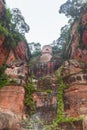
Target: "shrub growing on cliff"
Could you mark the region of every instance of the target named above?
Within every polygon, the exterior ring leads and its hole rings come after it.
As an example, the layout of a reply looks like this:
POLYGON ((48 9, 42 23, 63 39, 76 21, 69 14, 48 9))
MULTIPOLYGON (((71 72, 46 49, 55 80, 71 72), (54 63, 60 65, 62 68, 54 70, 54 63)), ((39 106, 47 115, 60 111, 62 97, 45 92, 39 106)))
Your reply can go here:
POLYGON ((32 76, 28 79, 28 82, 26 86, 25 87, 26 92, 25 101, 25 105, 27 106, 29 113, 29 114, 33 114, 35 111, 35 105, 33 99, 33 95, 32 95, 34 91, 35 93, 36 89, 34 88, 34 84, 32 76))

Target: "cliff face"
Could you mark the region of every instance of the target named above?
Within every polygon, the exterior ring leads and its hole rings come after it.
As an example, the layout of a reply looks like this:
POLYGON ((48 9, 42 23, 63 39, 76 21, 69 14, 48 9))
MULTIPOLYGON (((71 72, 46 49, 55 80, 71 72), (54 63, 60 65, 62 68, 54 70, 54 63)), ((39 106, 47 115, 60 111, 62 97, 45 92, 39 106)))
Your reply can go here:
MULTIPOLYGON (((66 89, 64 89, 63 101, 64 105, 65 117, 67 118, 69 117, 78 118, 82 116, 85 118, 85 117, 87 113, 87 95, 86 97, 87 89, 87 12, 85 12, 82 16, 80 20, 79 21, 75 21, 72 27, 71 32, 71 38, 69 43, 66 49, 68 56, 68 61, 65 61, 61 68, 62 68, 61 74, 63 79, 63 83, 67 86, 66 89)), ((87 128, 86 118, 83 122, 83 129, 81 123, 79 128, 77 127, 78 125, 75 126, 76 130, 86 130, 87 128)), ((66 127, 66 123, 62 125, 65 125, 66 127)), ((60 127, 63 128, 63 127, 64 126, 60 127)), ((66 129, 68 130, 68 128, 66 129)), ((65 128, 64 130, 66 130, 65 128)))
POLYGON ((9 53, 9 48, 5 46, 4 45, 5 36, 0 36, 0 66, 1 68, 2 64, 4 64, 6 60, 9 53))
POLYGON ((87 12, 85 12, 82 16, 80 20, 81 21, 75 21, 75 22, 72 27, 71 36, 71 43, 69 44, 71 44, 69 48, 68 46, 68 50, 70 54, 70 58, 75 59, 77 59, 78 61, 78 59, 82 61, 87 62, 87 24, 86 26, 87 20, 87 12))
POLYGON ((17 46, 13 49, 15 50, 8 49, 8 46, 5 46, 2 39, 2 41, 0 45, 0 65, 2 68, 3 64, 6 64, 6 68, 5 73, 7 76, 10 83, 9 85, 3 87, 0 91, 0 115, 3 115, 0 118, 0 129, 8 128, 11 129, 15 130, 16 128, 17 127, 18 127, 17 130, 20 130, 20 126, 21 125, 17 126, 21 120, 22 118, 25 114, 25 107, 24 103, 25 99, 25 90, 23 86, 27 84, 26 83, 28 78, 28 68, 27 64, 29 59, 29 52, 27 44, 23 42, 19 42, 17 46), (7 122, 11 122, 12 125, 11 125, 8 123, 6 124, 8 125, 3 124, 4 120, 7 122))
MULTIPOLYGON (((35 89, 37 89, 37 91, 32 94, 32 99, 34 102, 36 107, 36 111, 39 113, 40 119, 48 121, 50 124, 56 116, 58 119, 59 126, 61 129, 68 130, 86 130, 87 128, 86 118, 87 110, 87 24, 87 13, 84 13, 81 18, 80 21, 75 21, 75 22, 72 27, 71 34, 70 33, 71 38, 69 43, 66 49, 69 58, 67 62, 66 60, 64 63, 58 70, 60 74, 57 76, 54 75, 54 71, 59 67, 57 63, 51 61, 52 56, 50 58, 48 54, 48 60, 45 60, 45 63, 42 63, 43 59, 40 64, 35 64, 34 69, 36 78, 40 78, 35 84, 35 89), (62 82, 59 81, 59 77, 62 77, 62 82), (79 117, 82 117, 84 116, 84 117, 81 121, 79 117), (72 118, 74 119, 73 123, 70 122, 72 122, 72 118), (62 88, 63 86, 64 85, 67 87, 62 88)), ((29 49, 27 44, 23 41, 18 42, 16 46, 12 49, 8 46, 6 45, 5 40, 5 36, 1 35, 0 38, 0 69, 5 63, 6 67, 5 74, 7 75, 8 79, 10 82, 6 85, 0 90, 0 129, 19 130, 21 130, 20 122, 25 115, 25 106, 24 102, 25 98, 25 90, 23 86, 25 86, 28 80, 29 73, 28 62, 30 57, 29 54, 29 49), (3 123, 6 122, 8 123, 3 123)), ((43 56, 44 55, 42 59, 46 56, 45 53, 48 53, 52 55, 52 49, 48 48, 47 49, 43 51, 43 56)))

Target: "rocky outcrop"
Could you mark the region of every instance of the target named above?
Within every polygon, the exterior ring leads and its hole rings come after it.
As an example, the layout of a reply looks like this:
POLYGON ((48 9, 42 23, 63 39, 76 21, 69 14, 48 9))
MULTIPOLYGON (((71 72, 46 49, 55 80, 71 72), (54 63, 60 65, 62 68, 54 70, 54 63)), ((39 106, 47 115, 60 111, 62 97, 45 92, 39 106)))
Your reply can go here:
POLYGON ((15 48, 15 53, 17 58, 23 61, 24 60, 25 61, 29 61, 30 58, 29 53, 30 55, 29 50, 27 43, 26 43, 22 41, 21 40, 15 48))
POLYGON ((35 92, 37 93, 33 93, 33 99, 36 105, 36 108, 40 108, 45 107, 43 108, 50 109, 48 108, 52 109, 52 107, 55 109, 57 109, 57 98, 56 100, 57 93, 56 92, 54 93, 49 94, 45 92, 35 92))
POLYGON ((20 128, 20 124, 17 117, 14 115, 14 113, 9 112, 11 113, 0 112, 0 130, 22 130, 20 128))
POLYGON ((9 48, 8 47, 4 45, 5 36, 1 35, 0 38, 0 67, 4 64, 6 60, 9 53, 9 48))
POLYGON ((22 119, 25 115, 25 107, 24 103, 25 99, 25 91, 23 86, 27 84, 26 83, 28 78, 28 69, 29 69, 27 64, 30 57, 29 56, 29 49, 26 43, 24 42, 19 42, 15 48, 13 49, 11 49, 9 45, 8 47, 5 43, 5 38, 6 37, 2 36, 0 38, 0 67, 4 64, 6 64, 6 68, 5 73, 7 76, 8 82, 8 86, 4 86, 0 91, 0 130, 5 130, 3 129, 10 130, 21 130, 21 124, 22 119))
POLYGON ((22 117, 24 110, 24 99, 25 91, 23 87, 22 86, 18 86, 12 85, 10 86, 4 86, 0 91, 0 109, 7 110, 8 110, 20 116, 21 117, 22 117))
POLYGON ((75 121, 75 123, 74 121, 72 125, 72 122, 68 123, 69 122, 65 123, 60 123, 60 126, 59 124, 60 128, 60 129, 65 130, 85 130, 87 129, 83 129, 83 126, 81 121, 75 121))
POLYGON ((68 117, 78 117, 82 115, 83 116, 84 114, 84 117, 87 112, 86 108, 87 104, 86 102, 87 98, 86 99, 87 85, 87 73, 86 75, 87 70, 86 68, 87 64, 82 62, 79 62, 75 60, 70 60, 65 62, 63 67, 62 69, 62 73, 64 84, 68 85, 67 86, 67 89, 64 90, 64 106, 67 118, 68 117))
POLYGON ((11 85, 9 86, 4 86, 0 91, 0 130, 5 130, 3 129, 10 130, 20 130, 20 121, 22 120, 24 113, 24 99, 25 91, 23 87, 21 86, 11 85))
POLYGON ((69 47, 66 47, 67 52, 68 50, 68 56, 71 60, 71 57, 73 59, 77 59, 78 60, 79 59, 81 61, 87 62, 87 24, 86 26, 87 20, 87 12, 85 12, 82 16, 79 22, 77 21, 75 21, 72 27, 71 34, 71 41, 68 46, 69 47))
POLYGON ((1 36, 0 39, 0 66, 1 66, 6 63, 7 64, 11 64, 11 62, 18 60, 27 62, 27 60, 28 62, 30 58, 29 54, 30 56, 29 49, 27 43, 23 42, 19 42, 16 47, 12 50, 12 48, 11 50, 9 46, 8 48, 7 44, 6 46, 4 42, 5 37, 3 36, 1 36))
POLYGON ((28 71, 28 67, 26 62, 22 61, 13 61, 15 62, 10 62, 10 64, 8 64, 6 69, 5 72, 8 77, 9 80, 15 82, 15 84, 22 85, 24 86, 24 84, 25 86, 28 78, 28 73, 29 75, 28 71))
POLYGON ((83 121, 83 130, 87 130, 87 116, 86 116, 83 121))
POLYGON ((39 113, 39 116, 40 120, 45 121, 49 123, 53 121, 53 119, 55 119, 57 112, 57 105, 58 107, 57 101, 57 97, 58 83, 57 78, 55 76, 51 77, 52 76, 47 76, 43 78, 38 80, 37 83, 37 87, 36 85, 37 92, 34 92, 33 95, 33 101, 34 101, 37 113, 39 113))

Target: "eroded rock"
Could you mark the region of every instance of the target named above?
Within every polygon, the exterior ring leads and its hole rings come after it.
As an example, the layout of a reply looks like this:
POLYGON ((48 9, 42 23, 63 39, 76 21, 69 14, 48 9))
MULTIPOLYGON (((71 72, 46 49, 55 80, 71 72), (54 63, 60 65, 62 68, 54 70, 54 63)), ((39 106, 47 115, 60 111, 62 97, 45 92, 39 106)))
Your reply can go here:
POLYGON ((15 113, 21 117, 22 117, 24 110, 24 99, 25 91, 23 87, 22 86, 18 86, 12 85, 11 86, 7 86, 3 87, 0 91, 0 109, 11 111, 14 113, 15 113))

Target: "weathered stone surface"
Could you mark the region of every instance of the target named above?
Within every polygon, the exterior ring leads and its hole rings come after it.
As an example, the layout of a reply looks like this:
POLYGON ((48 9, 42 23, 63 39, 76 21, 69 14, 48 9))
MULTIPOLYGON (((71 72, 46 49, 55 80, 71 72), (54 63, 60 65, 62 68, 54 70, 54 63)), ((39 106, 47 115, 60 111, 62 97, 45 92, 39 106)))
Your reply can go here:
POLYGON ((17 59, 13 50, 11 50, 6 61, 6 63, 7 65, 12 64, 13 61, 17 61, 15 60, 17 59))
MULTIPOLYGON (((59 125, 62 130, 83 130, 82 121, 76 121, 72 123, 60 123, 60 125, 59 125)), ((85 130, 87 130, 86 128, 85 130)))
POLYGON ((21 86, 16 86, 12 85, 14 86, 7 86, 3 87, 0 91, 0 109, 3 109, 3 111, 7 110, 12 112, 20 116, 21 117, 22 117, 24 110, 24 99, 25 91, 23 87, 21 86))
POLYGON ((63 77, 66 77, 72 75, 77 74, 83 70, 86 70, 86 63, 82 62, 80 62, 74 59, 74 60, 65 61, 63 65, 60 69, 63 69, 60 71, 64 72, 62 73, 63 77))
POLYGON ((52 55, 52 47, 49 45, 44 45, 42 49, 42 54, 50 53, 48 54, 52 55))
POLYGON ((26 43, 22 41, 20 42, 19 42, 15 49, 15 51, 17 58, 21 60, 28 61, 30 57, 29 55, 30 53, 29 54, 29 49, 27 43, 26 43))
POLYGON ((5 39, 5 37, 6 36, 2 35, 0 37, 0 48, 3 43, 5 39))
POLYGON ((2 44, 0 47, 0 68, 6 61, 7 57, 9 53, 9 49, 2 44))
POLYGON ((22 61, 13 61, 15 62, 10 62, 10 64, 8 64, 6 69, 5 72, 10 80, 11 81, 12 80, 16 82, 17 84, 21 85, 25 85, 28 77, 28 67, 26 62, 22 61))
POLYGON ((1 113, 0 111, 0 130, 20 130, 20 127, 18 119, 15 119, 17 118, 12 115, 7 113, 1 113))
POLYGON ((86 116, 83 121, 83 130, 87 130, 87 116, 86 116))
POLYGON ((41 63, 45 62, 49 62, 51 60, 52 56, 52 47, 49 45, 45 45, 44 47, 43 45, 42 52, 42 56, 40 58, 40 62, 43 62, 41 63))
POLYGON ((52 91, 53 90, 57 92, 58 88, 58 81, 57 77, 53 76, 47 76, 43 78, 38 80, 37 85, 37 89, 40 90, 44 90, 42 91, 48 90, 52 91))
POLYGON ((71 54, 70 58, 73 58, 75 54, 77 46, 78 46, 79 36, 78 32, 77 34, 76 32, 73 37, 73 41, 71 47, 71 54))
POLYGON ((67 63, 67 60, 64 64, 62 72, 63 72, 62 74, 64 83, 69 87, 66 90, 65 88, 64 95, 64 100, 65 108, 66 116, 77 117, 83 115, 85 115, 87 112, 86 105, 87 107, 87 101, 86 103, 87 97, 86 98, 87 88, 87 75, 86 71, 87 73, 86 66, 87 66, 86 63, 82 62, 79 62, 75 60, 72 60, 68 61, 67 63))
POLYGON ((40 108, 43 107, 47 109, 49 109, 50 105, 52 109, 52 106, 55 110, 57 107, 57 101, 56 97, 57 93, 53 93, 49 94, 45 92, 36 92, 34 93, 33 94, 33 99, 36 105, 36 108, 40 108))
POLYGON ((79 47, 78 50, 77 48, 74 56, 74 58, 80 61, 86 62, 87 64, 87 50, 84 48, 82 51, 79 47))
POLYGON ((65 106, 66 116, 77 117, 82 115, 82 116, 87 114, 87 95, 86 97, 87 89, 87 85, 85 84, 73 84, 73 85, 69 87, 69 88, 64 91, 64 102, 65 106))
POLYGON ((84 30, 82 36, 82 38, 83 44, 87 45, 87 30, 84 30))
POLYGON ((4 64, 9 53, 9 49, 4 45, 5 36, 4 35, 0 35, 0 66, 1 68, 2 64, 4 64))
POLYGON ((43 54, 40 58, 40 62, 49 62, 51 60, 52 56, 49 54, 43 54))
POLYGON ((74 25, 72 26, 71 33, 71 37, 73 37, 77 32, 77 27, 79 22, 77 21, 79 20, 75 21, 74 25))
POLYGON ((49 94, 45 92, 37 92, 33 93, 33 100, 34 100, 37 112, 39 114, 39 118, 44 121, 48 122, 52 122, 54 118, 55 119, 56 118, 57 110, 57 93, 55 92, 49 94))
POLYGON ((71 33, 70 36, 71 36, 70 41, 67 47, 66 48, 66 53, 69 58, 72 59, 81 60, 79 61, 87 62, 87 24, 86 26, 87 20, 87 12, 85 12, 80 20, 80 24, 78 21, 75 21, 72 27, 71 33), (78 30, 78 24, 80 26, 78 30))

